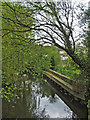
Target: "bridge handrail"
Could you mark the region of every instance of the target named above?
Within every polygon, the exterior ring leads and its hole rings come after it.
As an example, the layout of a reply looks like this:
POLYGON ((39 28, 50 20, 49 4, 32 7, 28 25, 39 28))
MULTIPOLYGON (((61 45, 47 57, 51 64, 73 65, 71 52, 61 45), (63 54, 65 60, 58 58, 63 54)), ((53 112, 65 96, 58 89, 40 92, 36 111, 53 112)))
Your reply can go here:
POLYGON ((45 70, 47 71, 54 74, 55 75, 63 80, 67 82, 68 82, 71 86, 74 81, 75 83, 75 80, 71 79, 68 77, 61 74, 57 72, 52 70, 53 69, 47 69, 49 70, 45 70))
POLYGON ((63 80, 69 84, 72 85, 73 91, 76 91, 79 95, 79 93, 87 96, 86 93, 87 95, 87 84, 78 82, 72 79, 70 79, 70 78, 63 75, 59 73, 57 73, 57 72, 50 69, 46 70, 46 71, 54 75, 63 80))

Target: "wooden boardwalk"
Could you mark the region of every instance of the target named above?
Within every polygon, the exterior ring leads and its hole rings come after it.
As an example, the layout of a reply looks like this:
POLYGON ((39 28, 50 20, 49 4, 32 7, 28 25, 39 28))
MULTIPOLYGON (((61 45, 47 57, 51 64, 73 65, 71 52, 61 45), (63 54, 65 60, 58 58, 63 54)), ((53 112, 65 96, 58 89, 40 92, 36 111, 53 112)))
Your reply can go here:
POLYGON ((71 94, 75 97, 80 99, 86 101, 87 93, 87 85, 85 83, 81 83, 77 82, 76 81, 69 78, 54 71, 50 69, 46 71, 44 71, 44 74, 48 77, 53 81, 59 85, 71 94))

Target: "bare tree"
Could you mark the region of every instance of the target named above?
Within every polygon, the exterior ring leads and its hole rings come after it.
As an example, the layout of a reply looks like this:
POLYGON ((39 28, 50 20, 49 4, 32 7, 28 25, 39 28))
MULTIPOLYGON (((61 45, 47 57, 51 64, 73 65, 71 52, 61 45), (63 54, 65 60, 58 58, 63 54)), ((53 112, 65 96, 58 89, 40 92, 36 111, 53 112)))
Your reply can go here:
MULTIPOLYGON (((35 30, 38 37, 37 36, 37 41, 40 43, 44 44, 48 43, 57 46, 59 48, 63 49, 73 60, 76 64, 77 64, 83 69, 87 68, 86 67, 85 61, 84 59, 82 60, 80 59, 76 52, 76 44, 77 40, 80 40, 80 37, 83 35, 80 33, 75 36, 76 28, 75 30, 77 23, 77 19, 79 19, 80 18, 79 13, 80 11, 75 8, 71 1, 67 0, 62 0, 58 2, 46 2, 48 1, 42 2, 40 2, 28 3, 32 6, 33 10, 36 14, 35 19, 36 19, 36 23, 34 27, 33 25, 33 29, 35 30)), ((81 7, 76 7, 79 8, 81 7)))
POLYGON ((9 31, 7 33, 2 36, 4 36, 10 32, 16 33, 27 32, 31 31, 31 30, 35 32, 36 34, 35 40, 40 44, 51 44, 58 47, 59 48, 63 49, 72 59, 76 64, 77 64, 83 69, 87 68, 86 61, 81 59, 80 58, 76 52, 76 42, 81 39, 79 38, 83 35, 80 33, 80 34, 75 36, 77 20, 77 17, 79 20, 80 16, 79 11, 76 10, 76 9, 70 0, 62 0, 58 2, 49 2, 46 0, 43 2, 39 2, 35 1, 33 2, 25 1, 25 3, 23 4, 25 8, 28 8, 28 12, 26 13, 20 13, 19 11, 15 10, 15 7, 11 6, 7 3, 5 4, 12 10, 15 15, 15 20, 10 18, 5 18, 3 15, 2 18, 14 22, 12 23, 20 26, 24 28, 25 29, 20 30, 16 29, 4 29, 5 32, 5 30, 9 31), (17 13, 21 14, 19 15, 24 15, 26 17, 30 17, 32 16, 30 15, 31 13, 33 18, 32 18, 35 22, 31 25, 30 23, 28 24, 24 22, 19 20, 17 16, 17 13))

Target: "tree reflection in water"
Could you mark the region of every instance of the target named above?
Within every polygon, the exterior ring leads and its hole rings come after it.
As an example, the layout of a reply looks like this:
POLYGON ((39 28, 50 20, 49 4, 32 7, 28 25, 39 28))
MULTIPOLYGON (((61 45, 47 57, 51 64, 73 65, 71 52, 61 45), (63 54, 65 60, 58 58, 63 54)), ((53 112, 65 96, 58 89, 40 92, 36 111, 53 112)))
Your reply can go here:
POLYGON ((17 91, 16 95, 17 94, 19 95, 20 99, 16 99, 15 95, 14 97, 10 103, 6 102, 8 101, 3 100, 2 114, 3 118, 49 118, 77 118, 76 114, 74 114, 71 110, 61 99, 53 89, 46 83, 40 80, 41 81, 35 82, 36 81, 29 79, 31 78, 26 79, 24 78, 22 83, 16 84, 20 86, 18 87, 23 87, 23 90, 21 91, 17 91), (28 88, 28 92, 27 90, 28 88))
POLYGON ((23 90, 21 91, 16 91, 15 95, 16 94, 20 97, 20 99, 16 99, 16 97, 14 96, 10 103, 9 103, 5 100, 3 98, 2 105, 3 103, 2 112, 2 117, 5 118, 35 118, 39 117, 43 118, 45 117, 49 117, 49 115, 46 116, 45 108, 39 111, 39 114, 38 114, 34 111, 38 110, 38 109, 40 105, 40 98, 46 96, 46 95, 49 96, 50 94, 49 88, 47 92, 47 89, 46 92, 43 93, 44 89, 46 89, 45 86, 42 87, 43 82, 36 82, 33 80, 29 80, 29 78, 27 82, 26 79, 27 81, 27 75, 26 77, 22 77, 23 81, 23 82, 20 83, 20 80, 17 82, 15 86, 20 87, 18 88, 23 87, 23 90), (28 91, 25 90, 29 89, 28 90, 28 91))

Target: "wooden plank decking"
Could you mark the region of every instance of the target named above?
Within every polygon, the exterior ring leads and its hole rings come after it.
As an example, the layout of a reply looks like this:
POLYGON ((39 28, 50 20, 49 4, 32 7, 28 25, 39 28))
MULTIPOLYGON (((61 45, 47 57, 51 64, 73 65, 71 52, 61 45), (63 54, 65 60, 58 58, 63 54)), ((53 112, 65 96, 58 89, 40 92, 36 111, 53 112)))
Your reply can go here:
POLYGON ((50 69, 46 71, 44 71, 44 74, 52 80, 63 88, 71 94, 77 98, 78 98, 85 101, 86 99, 86 91, 87 93, 86 89, 86 85, 82 83, 79 83, 69 78, 54 71, 50 69))

